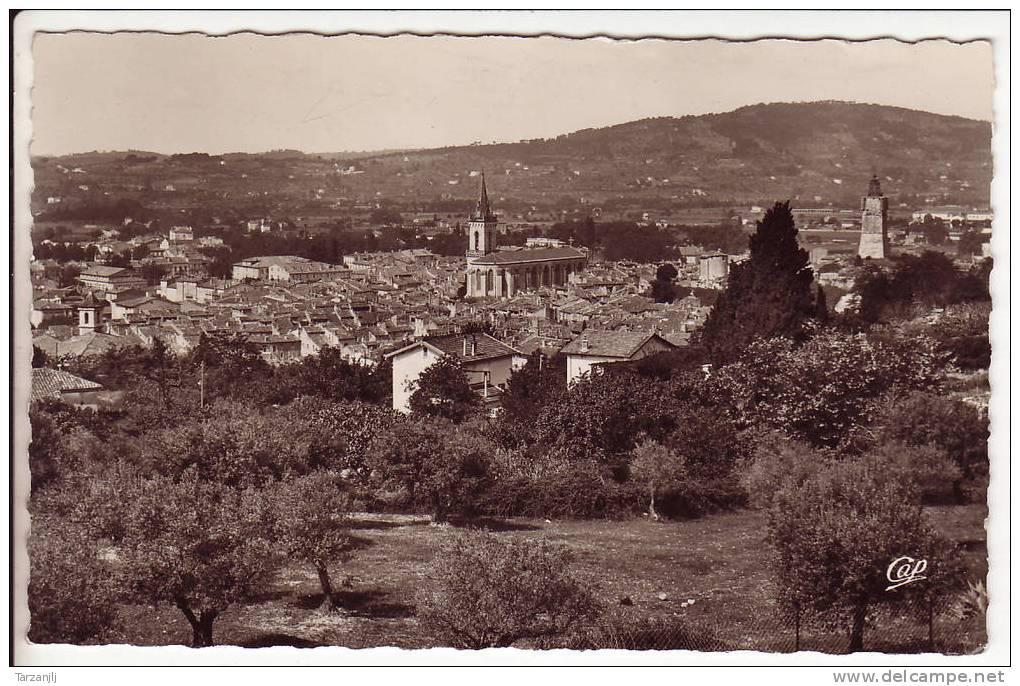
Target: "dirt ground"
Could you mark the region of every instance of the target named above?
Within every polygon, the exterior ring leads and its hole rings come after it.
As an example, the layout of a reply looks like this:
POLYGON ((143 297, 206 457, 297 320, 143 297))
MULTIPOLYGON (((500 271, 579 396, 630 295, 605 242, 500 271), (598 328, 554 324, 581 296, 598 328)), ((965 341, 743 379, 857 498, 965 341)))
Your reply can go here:
MULTIPOLYGON (((776 615, 765 558, 763 513, 740 511, 709 516, 699 520, 655 523, 646 519, 579 521, 506 520, 472 523, 509 536, 540 537, 568 546, 575 554, 575 571, 591 580, 608 609, 602 622, 643 620, 680 621, 695 633, 710 635, 728 650, 791 651, 794 646, 793 626, 776 615)), ((215 643, 250 647, 342 645, 355 648, 385 646, 416 648, 436 646, 436 641, 422 630, 414 615, 414 594, 423 582, 421 574, 437 543, 464 527, 431 525, 426 518, 396 515, 365 515, 354 518, 353 528, 362 545, 349 562, 332 570, 344 610, 329 615, 317 610, 321 597, 317 577, 311 566, 285 566, 266 595, 251 605, 232 607, 217 620, 214 631, 215 643)), ((985 508, 978 506, 929 508, 929 513, 937 528, 964 547, 971 580, 984 580, 986 572, 985 508)), ((118 642, 145 645, 188 643, 192 634, 183 616, 174 607, 122 607, 123 633, 118 642)), ((865 636, 865 650, 918 653, 926 646, 927 626, 912 614, 882 616, 865 636)), ((939 652, 977 652, 985 642, 983 617, 962 621, 951 612, 952 601, 936 616, 934 635, 939 652)), ((846 646, 845 634, 806 629, 802 633, 801 649, 840 653, 846 646)))

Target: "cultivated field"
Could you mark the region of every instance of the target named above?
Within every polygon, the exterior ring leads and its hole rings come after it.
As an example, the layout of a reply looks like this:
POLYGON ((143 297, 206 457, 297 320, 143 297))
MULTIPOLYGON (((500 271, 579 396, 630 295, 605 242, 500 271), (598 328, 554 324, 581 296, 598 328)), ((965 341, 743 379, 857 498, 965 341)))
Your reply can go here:
MULTIPOLYGON (((514 520, 479 523, 506 536, 544 537, 573 549, 579 573, 591 576, 608 608, 604 622, 654 620, 674 622, 680 620, 696 635, 714 637, 720 648, 790 652, 794 644, 792 625, 777 617, 769 589, 769 575, 764 563, 764 514, 742 510, 691 521, 656 523, 641 519, 626 521, 574 521, 514 520)), ((432 527, 426 518, 394 515, 366 515, 355 520, 354 529, 363 546, 346 566, 334 568, 336 578, 347 582, 340 592, 344 610, 331 616, 316 609, 321 599, 317 578, 312 567, 289 566, 281 572, 271 591, 257 604, 230 608, 216 623, 215 643, 259 647, 274 645, 423 648, 436 643, 421 630, 414 614, 414 593, 425 582, 421 573, 437 542, 458 532, 457 526, 432 527)), ((985 579, 985 508, 978 506, 929 508, 932 520, 944 534, 964 545, 972 581, 985 579)), ((184 618, 175 608, 123 607, 123 642, 148 645, 187 643, 192 635, 184 618)), ((912 616, 893 616, 869 626, 864 649, 891 652, 924 650, 928 627, 912 616)), ((941 652, 975 652, 985 643, 984 618, 962 621, 947 610, 935 618, 936 648, 941 652)), ((801 649, 839 652, 846 647, 846 635, 804 629, 801 649)))

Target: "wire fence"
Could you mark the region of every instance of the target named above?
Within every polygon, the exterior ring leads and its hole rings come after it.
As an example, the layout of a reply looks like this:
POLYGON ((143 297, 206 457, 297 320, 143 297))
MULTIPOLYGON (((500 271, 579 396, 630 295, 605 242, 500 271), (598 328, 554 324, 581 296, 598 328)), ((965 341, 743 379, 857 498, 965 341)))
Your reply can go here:
MULTIPOLYGON (((824 624, 818 618, 787 616, 766 612, 759 618, 729 625, 715 623, 708 617, 682 617, 610 622, 578 630, 568 637, 548 641, 539 647, 584 650, 678 650, 713 651, 752 650, 766 652, 814 651, 833 654, 851 653, 850 613, 842 623, 837 617, 824 624)), ((966 654, 980 651, 986 643, 985 620, 986 599, 980 586, 931 601, 911 598, 881 605, 869 612, 862 636, 861 651, 903 654, 929 653, 966 654)))

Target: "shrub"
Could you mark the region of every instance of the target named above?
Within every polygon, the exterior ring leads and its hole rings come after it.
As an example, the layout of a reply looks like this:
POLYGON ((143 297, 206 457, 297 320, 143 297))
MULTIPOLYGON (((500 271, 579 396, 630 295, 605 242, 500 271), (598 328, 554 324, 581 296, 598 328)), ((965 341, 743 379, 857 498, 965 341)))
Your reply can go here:
POLYGON ((957 465, 940 449, 933 445, 912 446, 893 442, 883 444, 872 449, 868 454, 880 463, 888 463, 891 474, 897 473, 907 475, 914 483, 924 503, 945 503, 953 500, 957 492, 956 487, 961 477, 961 472, 957 465))
POLYGON ((82 531, 67 528, 66 524, 34 518, 32 535, 29 540, 30 574, 28 589, 28 603, 31 615, 28 638, 35 643, 65 643, 76 644, 99 643, 108 638, 117 625, 117 584, 109 568, 98 556, 99 551, 94 539, 82 531))
POLYGON ((671 488, 664 491, 661 496, 660 509, 663 514, 671 518, 683 518, 688 519, 697 518, 714 512, 742 507, 747 504, 747 493, 734 475, 716 478, 689 476, 671 488))
POLYGON ((567 550, 542 541, 475 533, 457 537, 441 549, 427 570, 428 585, 418 596, 418 615, 424 625, 446 644, 469 649, 510 646, 523 639, 541 639, 565 634, 580 624, 594 619, 601 611, 589 588, 570 571, 572 557, 567 550))
POLYGON ((953 487, 955 495, 962 500, 964 496, 964 484, 972 484, 988 473, 988 455, 987 451, 988 419, 975 408, 963 402, 931 393, 914 392, 903 394, 889 394, 875 411, 874 443, 880 445, 896 441, 910 446, 932 445, 944 452, 958 467, 958 475, 953 487))
POLYGON ((499 517, 600 518, 629 515, 639 511, 647 501, 641 488, 633 482, 620 482, 613 478, 606 466, 592 462, 573 462, 554 457, 544 457, 530 462, 530 472, 498 475, 491 482, 491 487, 480 500, 480 508, 486 514, 499 517))
POLYGON ((758 446, 752 457, 745 462, 739 478, 747 495, 749 503, 754 507, 768 509, 777 493, 788 484, 798 485, 802 483, 822 466, 826 458, 825 454, 807 444, 789 439, 781 434, 770 432, 760 434, 758 446))

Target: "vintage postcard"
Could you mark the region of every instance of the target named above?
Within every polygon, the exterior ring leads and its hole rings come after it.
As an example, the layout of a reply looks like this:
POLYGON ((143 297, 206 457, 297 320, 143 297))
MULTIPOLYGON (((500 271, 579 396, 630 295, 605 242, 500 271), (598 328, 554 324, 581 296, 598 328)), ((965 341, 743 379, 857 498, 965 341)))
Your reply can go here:
POLYGON ((967 669, 973 683, 1008 661, 1008 173, 1008 54, 1001 13, 425 13, 29 12, 15 19, 13 294, 13 665, 41 679, 46 664, 612 664, 845 666, 831 677, 916 681, 906 667, 967 669))

